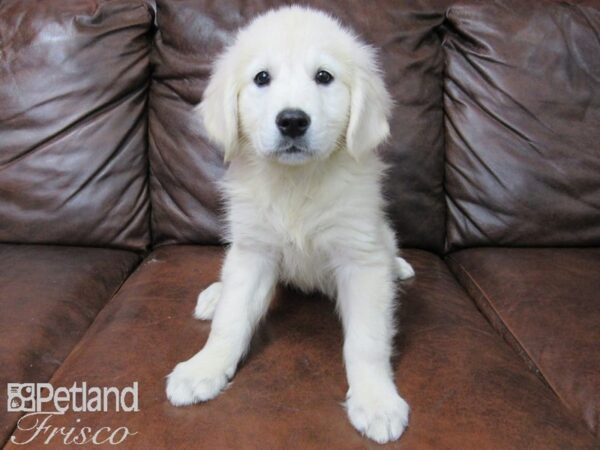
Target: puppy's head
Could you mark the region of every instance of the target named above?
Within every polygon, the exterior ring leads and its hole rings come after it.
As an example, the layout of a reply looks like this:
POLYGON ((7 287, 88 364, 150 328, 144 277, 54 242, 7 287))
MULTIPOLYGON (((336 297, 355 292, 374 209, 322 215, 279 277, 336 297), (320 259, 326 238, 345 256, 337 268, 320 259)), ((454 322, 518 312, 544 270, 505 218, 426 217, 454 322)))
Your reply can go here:
POLYGON ((344 148, 357 160, 377 147, 389 134, 388 120, 391 102, 377 64, 374 50, 357 39, 353 33, 344 28, 334 19, 324 13, 300 7, 287 7, 269 12, 257 18, 239 32, 234 42, 217 60, 199 110, 210 138, 223 148, 226 160, 230 160, 242 152, 292 165, 325 158, 333 152, 344 148))

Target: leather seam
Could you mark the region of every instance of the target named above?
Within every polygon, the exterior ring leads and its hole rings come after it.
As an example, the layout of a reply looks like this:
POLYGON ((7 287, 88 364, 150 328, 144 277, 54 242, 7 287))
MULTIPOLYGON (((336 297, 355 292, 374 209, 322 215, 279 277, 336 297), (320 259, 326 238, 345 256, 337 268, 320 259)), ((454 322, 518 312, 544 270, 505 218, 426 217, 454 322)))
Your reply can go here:
MULTIPOLYGON (((511 343, 504 338, 503 339, 522 359, 525 355, 531 364, 537 369, 539 376, 556 396, 566 409, 573 413, 573 411, 557 391, 554 385, 550 382, 542 369, 540 368, 531 355, 518 339, 515 334, 501 316, 491 300, 491 298, 479 284, 465 267, 452 256, 448 256, 449 259, 465 274, 476 290, 480 293, 483 299, 479 301, 485 301, 493 313, 498 319, 506 332, 510 335, 522 353, 515 349, 511 343)), ((459 282, 467 292, 483 315, 488 321, 492 327, 497 332, 501 333, 503 331, 498 329, 478 303, 476 296, 471 295, 467 286, 460 283, 460 278, 457 277, 459 282)), ((577 415, 580 419, 579 414, 577 415)))
MULTIPOLYGON (((462 264, 449 254, 446 258, 454 263, 468 278, 476 290, 480 292, 484 300, 504 327, 504 329, 512 338, 517 346, 521 349, 523 353, 519 353, 518 349, 513 348, 513 344, 501 335, 500 336, 507 344, 520 358, 525 359, 525 356, 537 370, 539 374, 535 374, 554 394, 564 408, 573 416, 583 424, 585 429, 597 440, 595 433, 590 429, 580 413, 572 408, 558 392, 556 388, 548 379, 544 372, 517 338, 509 326, 502 318, 498 311, 492 303, 491 298, 462 264)), ((501 333, 481 307, 476 297, 470 293, 468 287, 463 284, 452 268, 452 264, 447 264, 455 275, 458 281, 473 301, 478 309, 496 332, 501 333)))

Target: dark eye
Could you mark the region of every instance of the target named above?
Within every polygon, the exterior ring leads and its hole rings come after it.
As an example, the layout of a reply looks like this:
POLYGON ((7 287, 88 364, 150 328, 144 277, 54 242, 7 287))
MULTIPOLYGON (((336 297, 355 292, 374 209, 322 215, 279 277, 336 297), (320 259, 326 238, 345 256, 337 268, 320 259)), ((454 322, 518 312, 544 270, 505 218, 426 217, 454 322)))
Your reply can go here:
POLYGON ((315 80, 317 84, 321 84, 325 85, 330 84, 333 80, 333 76, 328 72, 324 70, 320 70, 316 73, 315 78, 315 80))
POLYGON ((266 71, 262 71, 258 73, 257 73, 254 78, 254 83, 258 86, 264 86, 269 84, 271 79, 269 73, 266 71))

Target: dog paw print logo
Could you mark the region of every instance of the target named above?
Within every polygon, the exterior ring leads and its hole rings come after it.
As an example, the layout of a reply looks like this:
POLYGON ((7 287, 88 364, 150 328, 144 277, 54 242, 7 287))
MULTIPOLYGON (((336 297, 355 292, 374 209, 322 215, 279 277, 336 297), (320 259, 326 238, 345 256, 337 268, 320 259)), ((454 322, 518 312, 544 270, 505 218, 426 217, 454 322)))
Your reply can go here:
POLYGON ((7 412, 35 412, 35 391, 33 383, 7 383, 7 412))

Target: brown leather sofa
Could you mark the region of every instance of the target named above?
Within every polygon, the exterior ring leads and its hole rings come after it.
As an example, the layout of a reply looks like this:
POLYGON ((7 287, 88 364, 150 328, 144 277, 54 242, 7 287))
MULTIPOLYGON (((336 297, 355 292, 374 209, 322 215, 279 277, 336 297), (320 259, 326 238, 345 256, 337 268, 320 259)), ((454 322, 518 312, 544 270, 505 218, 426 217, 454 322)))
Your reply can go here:
MULTIPOLYGON (((46 442, 47 432, 22 447, 33 431, 14 430, 22 413, 8 412, 6 382, 49 382, 58 387, 84 382, 94 386, 125 386, 139 382, 139 412, 68 412, 52 417, 51 427, 127 427, 133 434, 116 447, 138 449, 337 449, 378 447, 352 429, 341 406, 346 389, 341 353, 341 329, 331 301, 282 287, 230 389, 210 403, 182 408, 171 407, 164 394, 165 377, 175 364, 199 350, 211 325, 191 318, 197 294, 217 278, 222 257, 220 204, 214 183, 225 170, 220 153, 208 143, 190 111, 201 98, 213 58, 241 23, 280 1, 136 0, 0 0, 0 415, 0 443, 10 448, 65 448, 64 433, 46 442)), ((596 1, 480 1, 316 0, 309 3, 335 14, 380 48, 387 81, 396 102, 392 138, 382 151, 392 167, 385 184, 390 216, 417 278, 401 286, 395 365, 398 388, 412 407, 410 427, 390 449, 600 449, 600 3, 596 1)))

